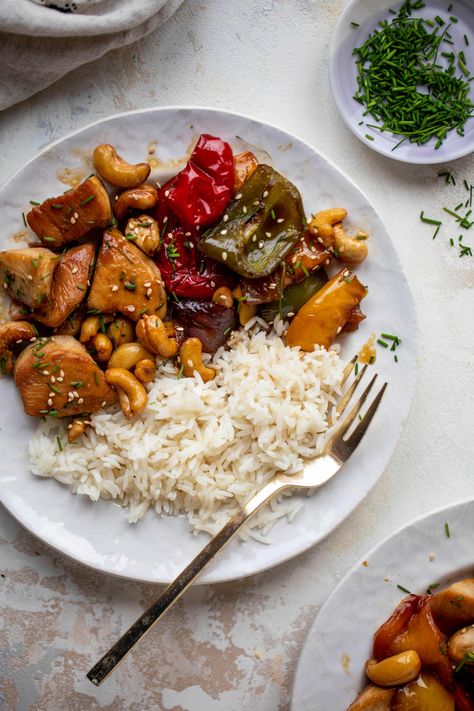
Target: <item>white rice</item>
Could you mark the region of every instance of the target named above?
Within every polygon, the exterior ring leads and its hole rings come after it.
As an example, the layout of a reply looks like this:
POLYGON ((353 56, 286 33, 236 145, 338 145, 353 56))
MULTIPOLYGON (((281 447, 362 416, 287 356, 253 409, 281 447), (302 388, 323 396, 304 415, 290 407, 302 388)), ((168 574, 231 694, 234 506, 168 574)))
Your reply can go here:
MULTIPOLYGON (((215 380, 205 383, 198 377, 177 379, 173 363, 162 364, 149 391, 149 402, 146 411, 132 420, 126 420, 117 406, 91 416, 92 425, 78 443, 67 444, 67 430, 64 424, 51 418, 40 424, 30 443, 31 470, 37 476, 52 477, 71 487, 74 493, 86 495, 92 500, 113 499, 128 507, 128 520, 136 523, 151 506, 159 514, 171 515, 186 514, 193 532, 205 531, 213 535, 227 520, 230 515, 278 472, 295 473, 320 452, 327 427, 328 408, 342 376, 343 364, 336 350, 319 349, 310 354, 285 346, 281 336, 285 325, 278 319, 269 333, 259 319, 254 319, 231 337, 230 349, 220 348, 211 361, 217 372, 215 380), (60 452, 56 438, 58 434, 64 448, 60 452)), ((282 515, 292 520, 301 506, 301 502, 280 496, 252 518, 253 537, 263 541, 268 530, 282 515)))

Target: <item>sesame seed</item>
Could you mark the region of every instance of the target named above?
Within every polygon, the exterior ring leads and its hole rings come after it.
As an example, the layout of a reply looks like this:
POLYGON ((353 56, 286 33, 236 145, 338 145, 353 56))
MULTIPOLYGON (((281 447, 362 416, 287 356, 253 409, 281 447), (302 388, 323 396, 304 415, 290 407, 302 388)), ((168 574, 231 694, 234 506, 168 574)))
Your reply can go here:
POLYGON ((44 371, 43 369, 42 374, 47 376, 48 374, 49 376, 49 371, 45 370, 44 371))
POLYGON ((147 297, 148 296, 151 296, 153 292, 152 288, 148 288, 146 292, 147 297))
POLYGON ((75 391, 74 389, 73 394, 74 398, 78 399, 79 398, 79 394, 76 389, 75 391))
POLYGON ((169 190, 166 190, 164 194, 166 198, 167 197, 168 197, 170 192, 169 190))
POLYGON ((262 197, 264 198, 268 197, 268 193, 269 194, 267 190, 266 189, 263 193, 262 197))
POLYGON ((83 398, 79 398, 81 399, 78 399, 78 403, 76 404, 83 404, 84 401, 83 398))
POLYGON ((259 200, 255 200, 253 203, 254 206, 259 206, 260 202, 259 200))
POLYGON ((323 242, 322 238, 318 237, 317 239, 319 243, 323 244, 323 242))
POLYGON ((239 193, 235 196, 236 201, 237 200, 241 199, 242 195, 243 194, 239 193))
POLYGON ((70 223, 73 224, 75 224, 76 220, 74 217, 71 217, 70 219, 70 223))
POLYGON ((288 312, 287 317, 293 317, 295 315, 294 312, 288 312))
POLYGON ((69 430, 72 429, 72 423, 70 424, 68 424, 68 428, 69 430))
POLYGON ((5 281, 3 284, 3 288, 6 289, 8 289, 8 285, 5 281))
POLYGON ((342 328, 340 325, 337 329, 336 333, 339 334, 341 332, 342 328))
POLYGON ((223 221, 224 223, 228 221, 229 217, 226 213, 223 217, 223 221))
POLYGON ((30 341, 31 342, 35 342, 37 339, 37 337, 35 336, 31 338, 30 341))
POLYGON ((348 277, 349 276, 349 272, 346 268, 343 272, 342 276, 344 277, 348 277))
POLYGON ((22 339, 19 339, 15 341, 16 344, 20 344, 22 341, 22 339))
POLYGON ((213 280, 211 280, 210 285, 213 288, 215 288, 216 284, 213 280))
POLYGON ((113 292, 117 292, 119 287, 116 285, 112 285, 111 290, 113 292))
POLYGON ((224 229, 220 231, 221 236, 222 235, 226 235, 227 233, 227 229, 224 229))
POLYGON ((316 247, 315 249, 314 245, 311 245, 310 247, 310 251, 314 253, 315 251, 316 253, 316 247))
POLYGON ((314 261, 315 260, 317 260, 317 256, 313 254, 311 256, 310 254, 310 259, 314 261))
POLYGON ((161 188, 161 184, 157 181, 156 182, 156 187, 160 189, 161 188))
POLYGON ((54 383, 56 380, 55 376, 53 374, 51 377, 51 383, 54 383))
POLYGON ((198 233, 200 230, 200 225, 197 225, 195 228, 195 229, 198 233))
POLYGON ((330 259, 327 259, 325 262, 326 265, 329 265, 330 263, 330 259))
POLYGON ((291 260, 292 264, 295 264, 297 260, 297 257, 295 256, 293 256, 291 260))
POLYGON ((264 243, 263 241, 259 241, 258 246, 261 250, 262 247, 263 249, 264 243))
POLYGON ((50 407, 52 406, 53 402, 51 398, 50 397, 47 401, 47 405, 50 407))
POLYGON ((271 236, 271 232, 266 232, 265 234, 267 238, 270 238, 271 236))
POLYGON ((50 392, 48 395, 49 398, 51 398, 55 397, 55 393, 54 392, 50 392))
POLYGON ((79 214, 76 212, 75 211, 73 215, 76 220, 79 218, 79 214))
POLYGON ((71 271, 72 274, 76 274, 78 272, 78 268, 76 265, 71 271))
POLYGON ((189 367, 193 367, 193 361, 190 359, 187 360, 187 364, 189 367))
POLYGON ((278 218, 277 221, 278 224, 280 224, 284 222, 284 218, 278 218))
POLYGON ((65 373, 64 372, 61 368, 59 375, 60 375, 60 377, 64 378, 65 373))
POLYGON ((276 289, 277 287, 277 285, 275 284, 270 284, 269 287, 271 289, 276 289))
POLYGON ((176 326, 176 329, 174 330, 179 331, 181 332, 184 331, 184 327, 180 326, 176 326))
POLYGON ((223 261, 226 261, 227 259, 227 252, 223 251, 221 255, 223 261))
POLYGON ((147 288, 149 288, 151 286, 151 282, 148 281, 144 283, 144 287, 147 288))
POLYGON ((252 237, 252 242, 256 242, 257 241, 257 237, 258 236, 254 235, 252 237))
POLYGON ((345 248, 345 246, 344 245, 340 245, 339 248, 339 253, 340 253, 344 252, 345 248))
POLYGON ((168 238, 172 239, 173 238, 173 234, 172 232, 168 232, 168 238))
POLYGON ((307 224, 310 224, 312 221, 312 217, 308 217, 306 220, 307 224))
POLYGON ((135 306, 131 305, 129 305, 125 308, 130 312, 134 312, 136 310, 135 306))
POLYGON ((103 401, 101 405, 101 407, 105 407, 107 403, 105 402, 107 401, 103 401))
POLYGON ((190 237, 191 236, 191 232, 186 232, 185 235, 186 237, 190 237))
POLYGON ((27 276, 28 280, 32 280, 33 279, 32 275, 28 274, 27 276))
POLYGON ((60 376, 56 378, 57 382, 63 382, 64 378, 61 376, 60 376))
POLYGON ((243 208, 243 213, 246 214, 247 212, 247 208, 245 205, 243 208))

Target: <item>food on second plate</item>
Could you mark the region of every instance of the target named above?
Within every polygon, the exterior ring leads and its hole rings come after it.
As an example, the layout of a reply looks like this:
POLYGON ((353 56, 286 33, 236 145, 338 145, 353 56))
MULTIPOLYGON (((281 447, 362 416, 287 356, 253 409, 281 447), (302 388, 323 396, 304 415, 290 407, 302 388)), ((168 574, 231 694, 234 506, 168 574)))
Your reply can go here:
MULTIPOLYGON (((166 384, 174 372, 178 399, 190 397, 180 381, 192 377, 195 389, 226 386, 221 377, 225 362, 231 368, 239 352, 250 354, 251 342, 243 335, 249 328, 266 342, 278 331, 279 358, 292 351, 306 370, 327 350, 334 373, 339 372, 338 355, 332 348, 339 335, 356 328, 364 316, 359 308, 368 291, 352 270, 367 256, 366 233, 347 234, 342 225, 347 210, 326 206, 307 220, 298 188, 272 166, 260 163, 250 150, 234 156, 231 146, 220 138, 201 134, 185 167, 162 186, 148 182, 150 170, 148 164, 127 162, 110 143, 95 147, 93 158, 98 175, 90 176, 77 188, 33 206, 26 219, 42 243, 0 253, 4 289, 12 299, 9 323, 0 328, 0 356, 3 373, 13 373, 26 413, 54 420, 55 445, 66 437, 79 453, 97 440, 103 408, 116 404, 111 416, 118 428, 136 427, 140 417, 155 438, 159 425, 151 408, 154 390, 166 384)), ((84 493, 114 496, 140 510, 147 506, 163 507, 163 493, 144 493, 153 485, 135 487, 135 474, 130 474, 128 458, 122 451, 117 460, 128 472, 112 490, 103 470, 100 485, 92 483, 98 475, 74 465, 84 493)), ((57 456, 49 457, 46 469, 38 446, 34 445, 33 467, 36 472, 66 479, 60 459, 69 456, 58 443, 57 456)), ((262 444, 240 423, 246 438, 235 461, 248 464, 255 482, 255 446, 262 457, 262 444)), ((247 375, 256 393, 268 379, 265 347, 251 357, 255 362, 247 375)), ((220 465, 235 483, 227 494, 218 496, 209 510, 217 512, 223 501, 237 501, 239 482, 245 471, 232 471, 232 462, 226 458, 220 465)), ((318 402, 317 431, 309 422, 308 431, 321 433, 327 426, 328 399, 318 402)), ((279 421, 272 387, 265 405, 264 422, 279 421)), ((175 510, 200 509, 201 494, 197 488, 175 510)), ((286 454, 265 462, 265 473, 285 468, 286 454)), ((199 525, 210 530, 218 514, 201 514, 199 525)), ((295 419, 290 441, 306 441, 295 419)), ((209 441, 199 425, 191 429, 197 441, 209 441)), ((101 450, 106 461, 114 458, 112 445, 101 450)), ((312 385, 303 398, 322 398, 312 385)), ((315 450, 303 445, 303 459, 315 450)), ((230 418, 229 431, 240 442, 230 418)), ((293 396, 283 390, 281 396, 285 402, 293 396)))
POLYGON ((457 582, 434 594, 420 595, 411 594, 403 599, 389 619, 375 632, 373 643, 373 658, 367 661, 366 674, 371 683, 361 692, 347 711, 474 711, 474 578, 469 578, 457 582))

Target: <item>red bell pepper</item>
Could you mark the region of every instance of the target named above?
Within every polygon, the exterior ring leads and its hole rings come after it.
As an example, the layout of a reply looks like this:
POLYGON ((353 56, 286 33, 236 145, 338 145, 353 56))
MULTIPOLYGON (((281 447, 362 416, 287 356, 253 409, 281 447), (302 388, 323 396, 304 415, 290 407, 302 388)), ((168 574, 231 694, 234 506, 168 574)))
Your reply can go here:
POLYGON ((162 245, 156 257, 156 262, 160 269, 161 275, 167 291, 172 293, 179 297, 195 299, 210 299, 217 288, 224 286, 231 288, 235 285, 236 277, 226 267, 198 251, 192 238, 181 228, 175 227, 163 235, 162 245))
MULTIPOLYGON (((234 163, 232 150, 229 144, 219 138, 206 134, 202 134, 198 141, 185 168, 163 186, 159 193, 159 201, 167 206, 177 218, 180 224, 188 231, 197 231, 214 223, 222 217, 231 196, 234 179, 234 163)), ((163 207, 158 211, 163 213, 163 207)))

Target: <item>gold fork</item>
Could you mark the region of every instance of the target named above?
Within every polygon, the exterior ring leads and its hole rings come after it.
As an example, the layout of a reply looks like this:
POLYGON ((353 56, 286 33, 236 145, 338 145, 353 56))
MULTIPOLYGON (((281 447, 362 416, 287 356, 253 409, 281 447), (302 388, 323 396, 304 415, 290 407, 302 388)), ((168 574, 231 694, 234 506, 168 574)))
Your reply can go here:
MULTIPOLYGON (((274 495, 288 488, 315 488, 321 486, 333 477, 354 451, 364 435, 382 399, 387 383, 383 385, 350 435, 344 439, 348 430, 355 421, 361 410, 377 377, 375 374, 367 387, 347 413, 349 403, 367 368, 366 364, 358 373, 334 409, 330 422, 337 418, 337 424, 329 434, 321 455, 308 464, 301 473, 289 476, 282 474, 277 475, 270 481, 235 514, 178 576, 164 591, 158 600, 149 607, 87 674, 88 679, 98 687, 141 638, 181 596, 191 584, 255 511, 264 505, 274 495)), ((357 355, 344 368, 341 386, 345 385, 357 361, 357 355)))

